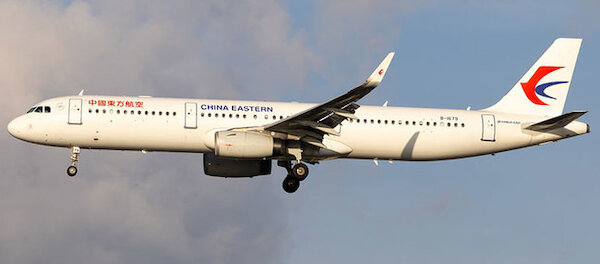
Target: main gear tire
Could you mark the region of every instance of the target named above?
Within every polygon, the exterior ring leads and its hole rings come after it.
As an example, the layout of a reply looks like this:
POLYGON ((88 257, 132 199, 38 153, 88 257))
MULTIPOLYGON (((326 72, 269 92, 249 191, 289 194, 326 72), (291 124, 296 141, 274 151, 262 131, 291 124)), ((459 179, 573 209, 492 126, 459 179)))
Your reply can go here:
POLYGON ((300 185, 300 181, 297 179, 293 177, 289 177, 289 176, 285 178, 282 184, 284 191, 288 193, 293 193, 298 190, 298 189, 300 185))

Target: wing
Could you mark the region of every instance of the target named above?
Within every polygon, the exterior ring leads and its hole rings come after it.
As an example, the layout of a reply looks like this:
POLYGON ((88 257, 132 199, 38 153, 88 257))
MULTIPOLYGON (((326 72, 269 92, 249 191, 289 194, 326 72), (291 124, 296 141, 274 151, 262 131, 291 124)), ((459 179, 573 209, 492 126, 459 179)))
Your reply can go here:
POLYGON ((363 84, 335 98, 279 121, 260 127, 260 130, 277 132, 285 134, 288 139, 296 139, 314 145, 321 147, 325 147, 322 143, 323 136, 327 134, 332 135, 340 135, 334 128, 347 118, 357 118, 354 116, 355 110, 360 107, 356 102, 365 96, 380 84, 389 66, 394 55, 394 52, 390 52, 381 63, 363 84))

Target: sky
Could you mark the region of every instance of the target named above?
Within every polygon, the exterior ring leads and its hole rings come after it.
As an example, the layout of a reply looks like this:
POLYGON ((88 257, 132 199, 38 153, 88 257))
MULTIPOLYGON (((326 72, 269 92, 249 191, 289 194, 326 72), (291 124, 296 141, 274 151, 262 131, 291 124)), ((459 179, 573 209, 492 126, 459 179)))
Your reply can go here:
POLYGON ((564 111, 589 110, 580 120, 590 124, 593 133, 555 143, 487 156, 452 161, 375 163, 368 160, 333 160, 310 167, 311 174, 293 196, 280 189, 285 170, 274 166, 273 175, 248 179, 223 179, 202 175, 201 154, 149 153, 83 150, 75 179, 65 176, 69 150, 29 144, 12 138, 4 128, 0 133, 0 263, 402 263, 598 263, 600 256, 599 164, 597 154, 599 138, 594 128, 599 123, 597 77, 600 49, 599 2, 590 0, 572 1, 409 1, 405 0, 261 1, 238 0, 176 1, 137 0, 127 1, 0 1, 0 124, 5 124, 42 99, 79 93, 82 88, 89 94, 322 102, 360 84, 389 51, 397 52, 383 83, 359 103, 377 106, 388 100, 390 106, 482 109, 497 102, 557 37, 576 37, 584 39, 564 111))

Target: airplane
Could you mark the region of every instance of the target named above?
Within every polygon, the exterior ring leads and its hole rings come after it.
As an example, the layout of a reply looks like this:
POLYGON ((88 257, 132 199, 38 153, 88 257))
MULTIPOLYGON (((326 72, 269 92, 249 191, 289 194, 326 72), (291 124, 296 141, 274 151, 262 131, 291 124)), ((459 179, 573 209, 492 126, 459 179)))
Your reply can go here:
POLYGON ((482 110, 414 108, 383 106, 362 106, 356 103, 380 84, 395 54, 390 52, 364 83, 339 96, 319 104, 230 100, 82 95, 52 98, 35 104, 27 113, 12 120, 7 127, 11 136, 27 142, 70 149, 71 164, 66 171, 69 176, 76 176, 81 149, 105 149, 149 152, 153 151, 203 153, 204 174, 212 176, 223 177, 251 177, 271 174, 273 160, 288 172, 282 184, 285 192, 294 193, 309 174, 308 165, 338 158, 379 160, 426 161, 454 159, 485 155, 548 143, 591 132, 588 124, 576 120, 587 111, 575 111, 563 114, 563 110, 582 39, 558 38, 499 102, 482 110))

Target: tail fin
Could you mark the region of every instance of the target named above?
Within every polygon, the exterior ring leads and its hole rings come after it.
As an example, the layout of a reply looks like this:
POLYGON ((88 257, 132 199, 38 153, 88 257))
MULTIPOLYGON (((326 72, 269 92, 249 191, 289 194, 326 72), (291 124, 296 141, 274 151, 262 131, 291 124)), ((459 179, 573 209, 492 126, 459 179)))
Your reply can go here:
POLYGON ((525 74, 501 100, 489 108, 484 110, 491 111, 513 113, 549 116, 557 116, 562 114, 572 76, 581 44, 582 39, 558 38, 552 44, 525 74))

